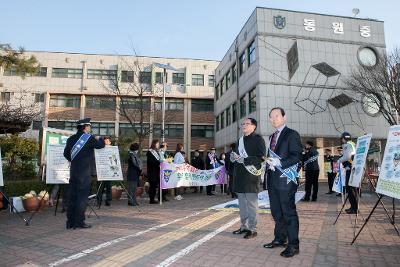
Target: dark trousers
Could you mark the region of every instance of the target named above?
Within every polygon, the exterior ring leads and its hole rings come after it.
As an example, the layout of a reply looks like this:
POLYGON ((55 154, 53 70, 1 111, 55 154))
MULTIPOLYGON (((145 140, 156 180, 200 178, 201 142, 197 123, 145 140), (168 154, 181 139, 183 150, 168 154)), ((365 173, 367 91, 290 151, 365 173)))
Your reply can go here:
POLYGON ((137 205, 136 195, 136 191, 138 182, 138 180, 128 180, 128 192, 129 194, 128 199, 128 203, 132 205, 137 205))
POLYGON ((311 195, 311 189, 313 189, 312 200, 316 200, 317 199, 318 191, 318 186, 319 170, 306 170, 305 175, 305 189, 306 193, 304 198, 305 200, 309 200, 311 195))
POLYGON ((157 189, 159 186, 159 182, 157 181, 149 181, 150 187, 149 185, 149 190, 148 192, 150 200, 152 203, 155 199, 156 193, 157 193, 157 189))
POLYGON ((273 185, 269 186, 268 190, 270 202, 271 213, 275 222, 274 236, 275 236, 274 240, 281 242, 285 242, 288 238, 288 245, 294 247, 299 248, 299 221, 295 203, 295 194, 297 190, 297 185, 291 182, 287 187, 287 189, 282 190, 273 185))
POLYGON ((111 185, 111 181, 103 181, 99 182, 98 180, 97 184, 98 190, 97 194, 97 198, 98 204, 101 204, 102 202, 102 197, 105 189, 106 193, 106 202, 108 202, 112 200, 111 185))
POLYGON ((333 172, 329 172, 327 173, 328 175, 328 182, 329 192, 332 192, 333 185, 336 175, 337 174, 333 172))
POLYGON ((74 226, 79 227, 84 223, 85 217, 85 211, 87 206, 89 193, 90 193, 91 183, 90 176, 86 177, 82 177, 74 178, 70 179, 70 182, 68 190, 68 199, 67 218, 67 222, 70 226, 74 226))
POLYGON ((353 210, 357 210, 358 208, 358 201, 356 196, 357 192, 357 188, 350 186, 349 185, 349 181, 351 173, 351 170, 346 170, 346 190, 348 194, 348 198, 351 206, 350 208, 353 210))
POLYGON ((207 195, 210 195, 212 193, 213 185, 207 185, 206 187, 206 191, 207 195))

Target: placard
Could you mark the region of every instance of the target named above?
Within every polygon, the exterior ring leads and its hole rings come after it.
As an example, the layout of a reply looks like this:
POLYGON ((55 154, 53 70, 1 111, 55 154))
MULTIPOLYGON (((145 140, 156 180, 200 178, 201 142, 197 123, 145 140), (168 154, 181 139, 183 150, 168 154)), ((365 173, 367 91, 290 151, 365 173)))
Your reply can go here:
POLYGON ((390 127, 382 163, 377 185, 376 192, 382 194, 395 198, 400 199, 400 125, 395 125, 390 127))
POLYGON ((360 187, 360 186, 364 172, 365 162, 366 164, 366 158, 368 153, 371 140, 372 136, 372 134, 368 134, 358 138, 357 141, 352 167, 351 174, 349 181, 349 185, 356 188, 360 187))
POLYGON ((47 144, 47 154, 46 177, 46 184, 68 184, 70 177, 70 164, 63 154, 65 145, 52 144, 47 144))
POLYGON ((95 157, 97 177, 97 181, 122 181, 123 177, 120 159, 119 148, 116 146, 106 146, 101 149, 95 149, 95 157))

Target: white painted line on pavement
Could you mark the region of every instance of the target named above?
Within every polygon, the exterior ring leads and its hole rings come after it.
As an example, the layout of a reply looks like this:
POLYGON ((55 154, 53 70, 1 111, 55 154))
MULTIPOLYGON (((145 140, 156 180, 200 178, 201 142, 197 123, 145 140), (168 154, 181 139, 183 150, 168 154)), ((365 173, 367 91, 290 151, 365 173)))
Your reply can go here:
POLYGON ((240 218, 236 218, 214 231, 208 234, 199 240, 178 252, 165 260, 156 266, 157 267, 166 267, 170 265, 176 261, 189 253, 204 243, 211 239, 218 234, 231 226, 236 223, 240 220, 240 218))
POLYGON ((209 210, 205 210, 197 212, 184 217, 176 219, 167 223, 161 224, 133 234, 125 236, 109 241, 100 244, 67 257, 51 263, 47 266, 58 266, 65 263, 84 257, 93 252, 112 245, 119 242, 126 240, 130 238, 139 236, 144 234, 164 227, 175 223, 181 221, 208 211, 209 210))

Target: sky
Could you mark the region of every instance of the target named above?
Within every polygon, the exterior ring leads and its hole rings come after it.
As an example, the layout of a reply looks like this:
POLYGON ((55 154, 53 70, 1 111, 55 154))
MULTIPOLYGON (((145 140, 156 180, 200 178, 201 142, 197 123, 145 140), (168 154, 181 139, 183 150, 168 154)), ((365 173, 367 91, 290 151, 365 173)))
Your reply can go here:
POLYGON ((0 5, 0 43, 7 43, 16 48, 21 46, 30 51, 57 51, 96 54, 114 54, 125 55, 134 54, 146 56, 209 59, 220 61, 248 18, 257 6, 345 16, 352 16, 352 8, 360 8, 360 13, 357 17, 378 19, 385 22, 385 37, 388 51, 400 45, 400 31, 397 27, 400 7, 399 0, 283 0, 262 1, 248 0, 203 0, 199 1, 183 0, 155 0, 151 1, 125 0, 70 0, 66 1, 42 0, 3 0, 0 5))

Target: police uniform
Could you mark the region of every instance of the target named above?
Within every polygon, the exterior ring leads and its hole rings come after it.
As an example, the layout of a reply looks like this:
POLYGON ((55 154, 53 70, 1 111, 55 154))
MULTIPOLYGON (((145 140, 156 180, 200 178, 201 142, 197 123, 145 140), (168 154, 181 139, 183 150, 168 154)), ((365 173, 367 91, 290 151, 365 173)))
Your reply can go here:
POLYGON ((68 138, 66 144, 64 151, 64 157, 71 163, 70 168, 69 190, 67 214, 67 221, 66 225, 67 229, 72 228, 86 228, 91 227, 85 223, 85 211, 86 209, 91 186, 91 168, 94 155, 94 149, 100 149, 105 147, 104 139, 96 140, 91 134, 90 136, 81 148, 77 154, 73 157, 71 153, 76 143, 82 140, 81 138, 84 133, 82 128, 86 125, 90 125, 90 118, 88 118, 77 121, 78 129, 77 133, 68 138))

